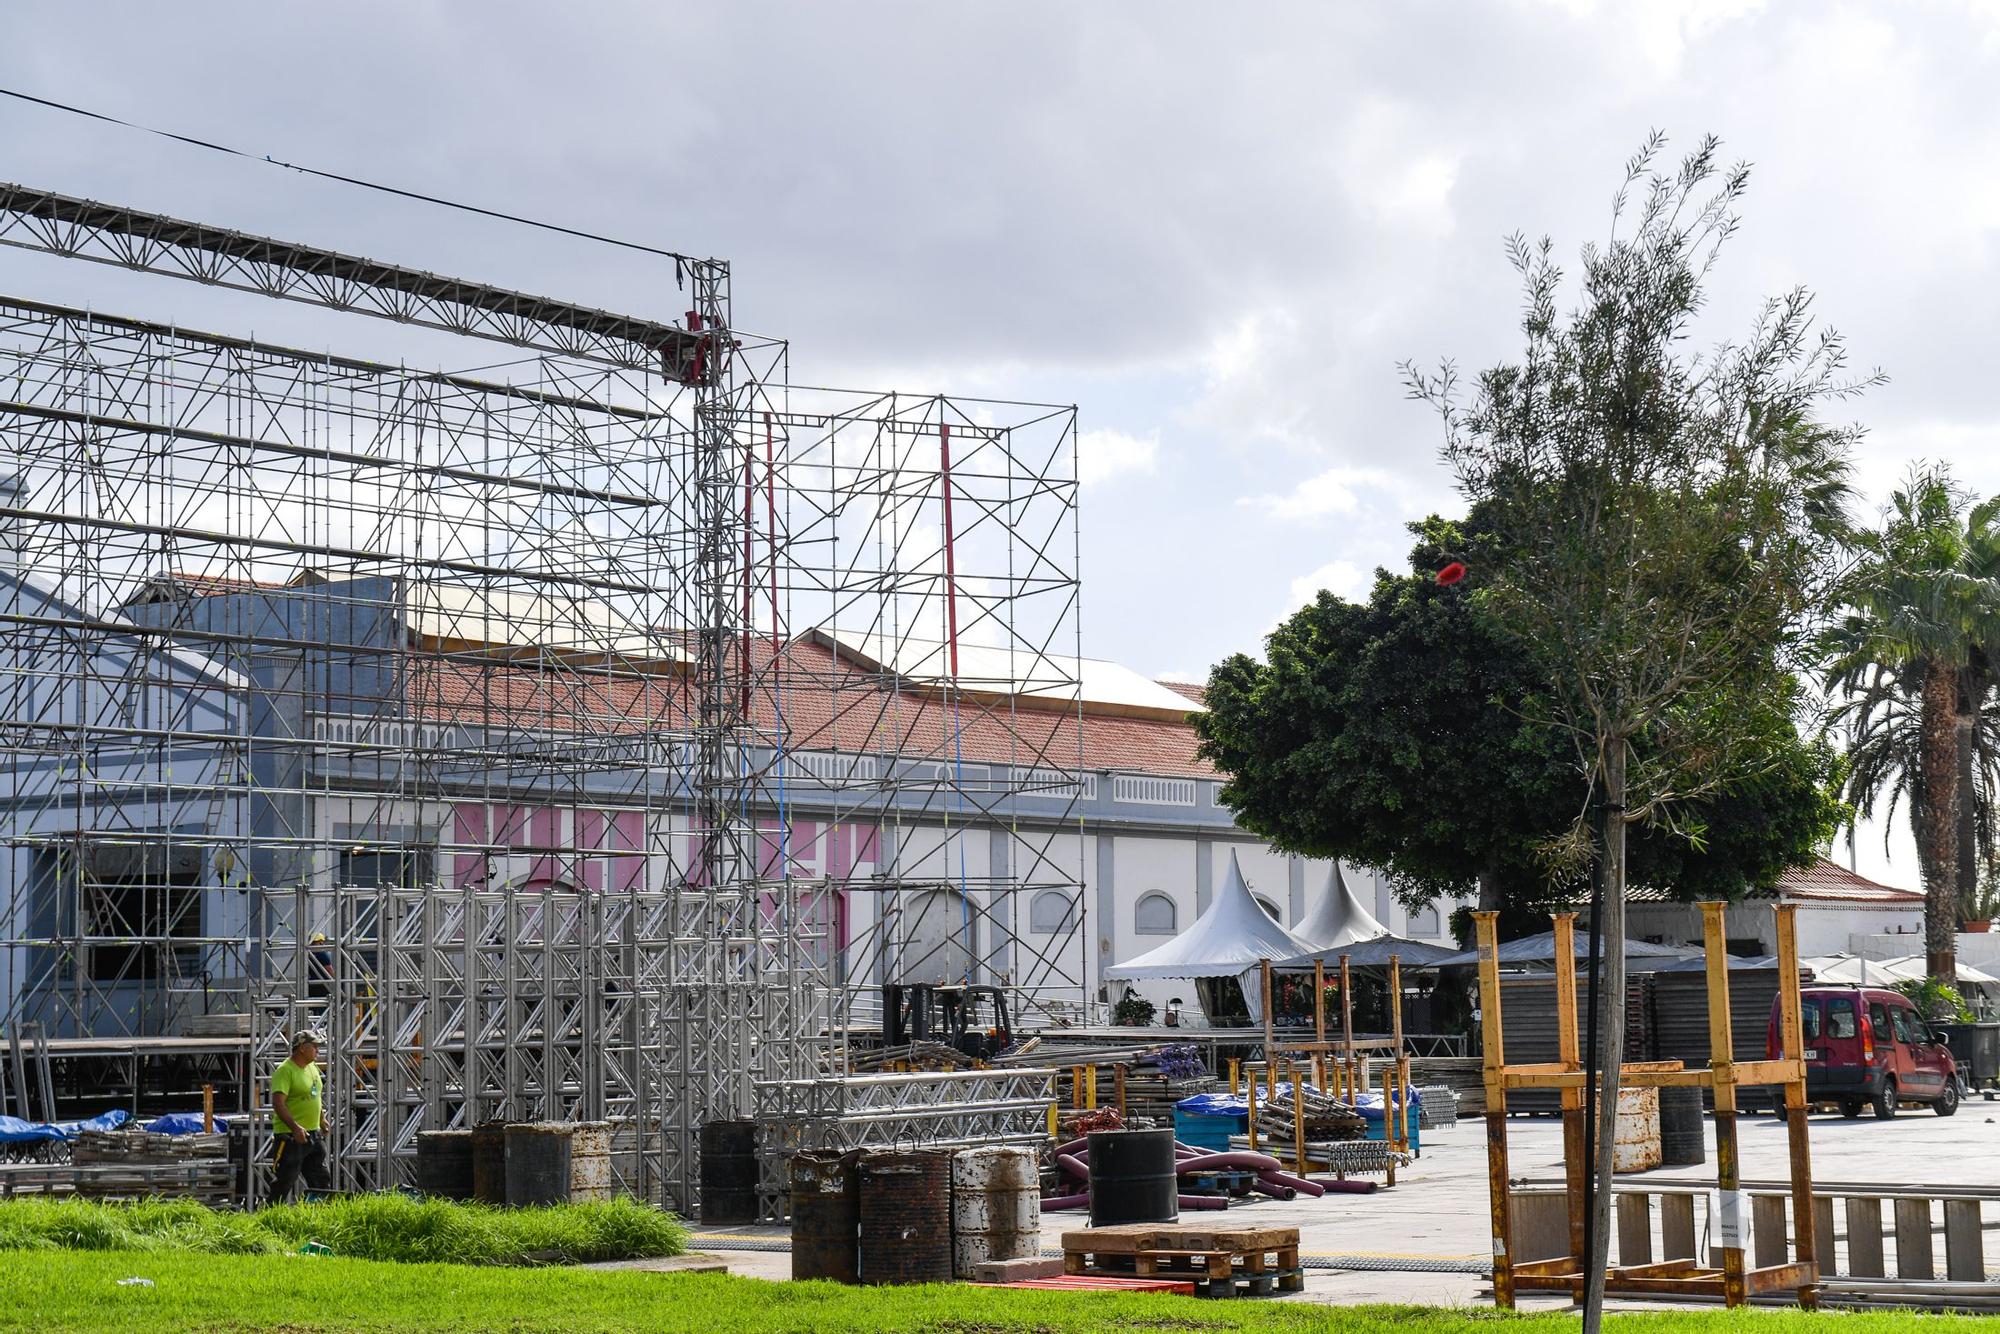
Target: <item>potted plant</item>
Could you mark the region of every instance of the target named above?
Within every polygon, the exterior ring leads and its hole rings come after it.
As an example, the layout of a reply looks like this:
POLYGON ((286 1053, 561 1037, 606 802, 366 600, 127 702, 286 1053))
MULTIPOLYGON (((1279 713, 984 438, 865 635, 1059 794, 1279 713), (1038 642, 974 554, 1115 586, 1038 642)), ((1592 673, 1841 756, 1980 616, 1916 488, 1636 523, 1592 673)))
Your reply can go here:
POLYGON ((1985 933, 1990 931, 1992 921, 1996 915, 2000 915, 2000 886, 1989 879, 1961 907, 1961 917, 1960 930, 1968 933, 1985 933))
POLYGON ((1156 1008, 1154 1003, 1135 992, 1128 992, 1115 1005, 1112 1014, 1113 1024, 1121 1026, 1150 1026, 1155 1018, 1156 1008))

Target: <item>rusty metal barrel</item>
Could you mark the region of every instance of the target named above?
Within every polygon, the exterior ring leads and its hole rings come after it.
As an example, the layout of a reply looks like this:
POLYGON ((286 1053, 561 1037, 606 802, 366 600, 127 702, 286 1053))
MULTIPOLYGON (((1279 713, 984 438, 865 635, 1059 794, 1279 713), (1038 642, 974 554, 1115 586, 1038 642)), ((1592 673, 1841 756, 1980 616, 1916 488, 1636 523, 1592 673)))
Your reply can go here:
POLYGON ((416 1136, 417 1187, 424 1195, 453 1200, 469 1200, 475 1198, 474 1132, 467 1130, 420 1131, 416 1136))
POLYGON ((1094 1131, 1089 1134, 1089 1222, 1092 1227, 1135 1223, 1162 1223, 1178 1221, 1178 1186, 1174 1134, 1171 1129, 1094 1131))
POLYGON ((972 1279, 979 1263, 1036 1256, 1040 1245, 1040 1175, 1037 1155, 1027 1147, 991 1146, 962 1150, 953 1156, 951 1181, 953 1269, 957 1278, 972 1279))
POLYGON ((565 1122, 529 1122, 507 1124, 504 1136, 506 1202, 512 1206, 538 1206, 568 1203, 570 1198, 571 1160, 573 1124, 565 1122))
POLYGON ((495 1121, 482 1124, 472 1131, 473 1198, 482 1203, 503 1206, 506 1202, 504 1123, 495 1121))
POLYGON ((758 1214, 757 1195, 756 1122, 745 1120, 719 1120, 702 1124, 700 1131, 700 1218, 707 1225, 756 1223, 758 1214))
POLYGON ((850 1284, 858 1282, 858 1152, 808 1151, 794 1155, 790 1165, 790 1195, 792 1278, 797 1279, 825 1279, 850 1284))
POLYGON ((614 1196, 610 1146, 611 1130, 609 1121, 576 1122, 571 1139, 571 1157, 570 1198, 572 1202, 607 1202, 614 1196))
POLYGON ((947 1151, 872 1151, 861 1155, 858 1168, 858 1278, 864 1284, 904 1284, 951 1281, 952 1273, 950 1188, 951 1156, 947 1151))
POLYGON ((1619 1090, 1614 1131, 1614 1170, 1620 1173, 1636 1173, 1655 1169, 1662 1165, 1659 1088, 1626 1086, 1619 1090))

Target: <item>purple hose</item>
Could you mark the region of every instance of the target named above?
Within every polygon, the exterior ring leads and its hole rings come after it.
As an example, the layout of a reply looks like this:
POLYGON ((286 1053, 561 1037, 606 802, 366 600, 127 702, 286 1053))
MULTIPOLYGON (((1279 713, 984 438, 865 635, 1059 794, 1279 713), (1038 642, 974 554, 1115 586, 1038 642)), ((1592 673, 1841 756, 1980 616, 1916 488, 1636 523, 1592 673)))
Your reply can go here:
POLYGON ((1252 1170, 1261 1174, 1279 1170, 1283 1166, 1278 1159, 1264 1154, 1240 1150, 1225 1152, 1214 1152, 1180 1160, 1176 1165, 1177 1172, 1182 1174, 1215 1170, 1252 1170))
POLYGON ((1342 1181, 1329 1181, 1322 1183, 1323 1189, 1330 1193, 1359 1194, 1374 1193, 1378 1188, 1378 1183, 1368 1180, 1357 1180, 1351 1179, 1342 1181))
POLYGON ((1224 1196, 1204 1196, 1182 1195, 1178 1197, 1179 1207, 1184 1210, 1226 1210, 1229 1206, 1229 1199, 1224 1196))
POLYGON ((1272 1184, 1290 1187, 1299 1192, 1316 1198, 1324 1194, 1326 1188, 1318 1183, 1283 1172, 1274 1170, 1261 1173, 1259 1178, 1272 1184))
POLYGON ((1047 1197, 1041 1200, 1040 1207, 1044 1212, 1084 1208, 1088 1202, 1088 1193, 1047 1197))
POLYGON ((1298 1192, 1293 1186, 1276 1184, 1262 1178, 1251 1181, 1251 1189, 1265 1195, 1284 1201, 1294 1200, 1298 1192))
POLYGON ((1080 1180, 1087 1181, 1089 1177, 1088 1167, 1084 1162, 1068 1154, 1058 1153, 1056 1159, 1058 1166, 1070 1175, 1080 1180))

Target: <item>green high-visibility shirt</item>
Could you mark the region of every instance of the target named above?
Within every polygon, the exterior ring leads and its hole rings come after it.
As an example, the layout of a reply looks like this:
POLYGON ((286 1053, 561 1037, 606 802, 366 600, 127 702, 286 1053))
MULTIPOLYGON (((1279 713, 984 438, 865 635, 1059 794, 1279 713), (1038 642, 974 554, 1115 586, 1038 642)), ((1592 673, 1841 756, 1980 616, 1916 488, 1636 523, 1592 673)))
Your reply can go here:
POLYGON ((321 1129, 323 1076, 316 1063, 304 1068, 289 1058, 277 1068, 272 1078, 272 1095, 284 1094, 287 1099, 287 1110, 299 1128, 307 1132, 321 1129))

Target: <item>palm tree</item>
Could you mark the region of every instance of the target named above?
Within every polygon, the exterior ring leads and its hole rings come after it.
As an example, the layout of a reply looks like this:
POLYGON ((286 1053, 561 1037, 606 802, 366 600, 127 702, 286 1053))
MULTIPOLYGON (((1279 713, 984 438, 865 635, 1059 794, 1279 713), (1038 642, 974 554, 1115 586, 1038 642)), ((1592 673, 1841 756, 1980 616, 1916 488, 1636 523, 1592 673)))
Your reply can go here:
POLYGON ((1831 693, 1857 709, 1851 720, 1906 734, 1868 770, 1878 781, 1850 783, 1849 796, 1861 810, 1871 812, 1892 756, 1911 819, 1926 896, 1926 971, 1949 982, 1956 976, 1955 937, 1959 921, 1962 802, 1976 823, 1977 722, 1992 688, 1989 648, 2000 644, 2000 536, 1995 533, 2000 501, 1970 506, 1943 468, 1917 468, 1894 494, 1884 528, 1856 536, 1858 562, 1841 591, 1846 613, 1832 633, 1831 693))
MULTIPOLYGON (((1921 674, 1882 664, 1862 664, 1842 699, 1829 710, 1828 730, 1845 740, 1847 767, 1843 796, 1858 811, 1874 816, 1880 807, 1887 845, 1899 810, 1910 815, 1913 826, 1922 823, 1925 794, 1922 765, 1920 689, 1921 674)), ((1980 868, 1995 861, 1995 814, 2000 808, 2000 697, 1989 674, 1977 669, 1961 673, 1959 717, 1972 716, 1971 744, 1958 746, 1959 790, 1956 883, 1960 917, 1970 917, 1978 900, 1980 868)))

